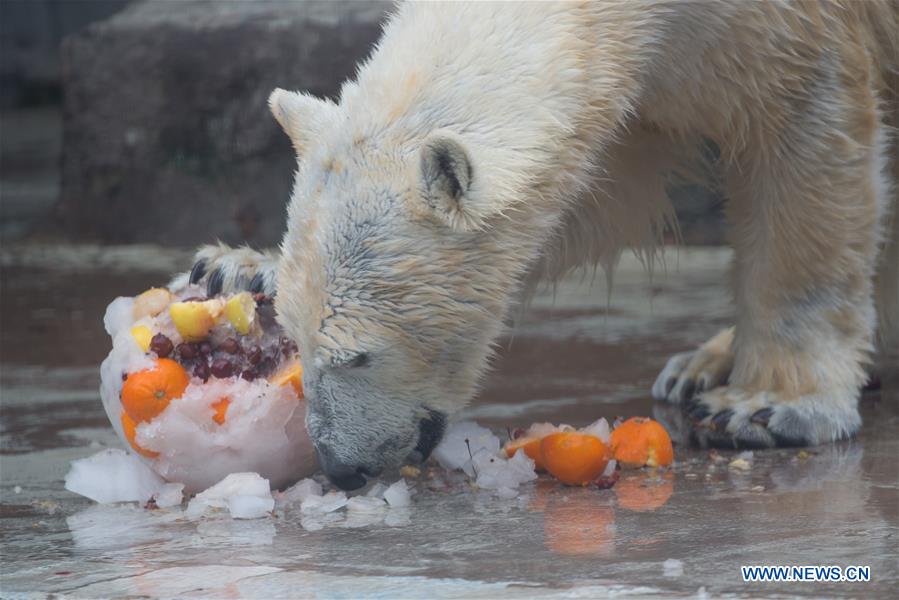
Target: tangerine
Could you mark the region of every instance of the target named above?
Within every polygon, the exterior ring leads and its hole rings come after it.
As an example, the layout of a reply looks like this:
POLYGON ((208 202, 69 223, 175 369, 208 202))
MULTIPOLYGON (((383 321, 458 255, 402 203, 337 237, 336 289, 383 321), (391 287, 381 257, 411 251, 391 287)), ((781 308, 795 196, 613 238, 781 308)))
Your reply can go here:
POLYGON ((614 458, 625 467, 632 468, 665 466, 671 464, 673 460, 673 447, 670 437, 665 429, 657 422, 649 418, 641 417, 632 417, 624 422, 611 432, 610 444, 614 458))
POLYGON ((559 480, 569 485, 586 485, 601 475, 605 469, 611 457, 610 449, 598 438, 592 435, 576 432, 565 431, 551 434, 543 438, 541 442, 541 451, 545 467, 548 472, 559 480))
POLYGON ((189 376, 182 366, 173 360, 164 358, 156 360, 153 367, 129 374, 122 387, 121 400, 124 410, 135 423, 150 421, 161 413, 173 399, 180 398, 189 383, 189 376))
POLYGON ((136 431, 136 424, 132 418, 126 413, 122 412, 120 419, 125 437, 133 449, 140 454, 150 458, 155 458, 159 456, 158 452, 153 451, 143 448, 135 441, 136 431))

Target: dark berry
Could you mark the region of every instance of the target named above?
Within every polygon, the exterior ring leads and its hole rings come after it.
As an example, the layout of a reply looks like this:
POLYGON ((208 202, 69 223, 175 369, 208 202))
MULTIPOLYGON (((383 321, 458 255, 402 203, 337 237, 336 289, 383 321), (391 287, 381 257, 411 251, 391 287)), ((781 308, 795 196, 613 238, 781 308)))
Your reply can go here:
POLYGON ((229 337, 222 342, 219 347, 220 350, 228 354, 237 354, 241 349, 239 342, 234 338, 229 337))
POLYGON ((244 370, 241 374, 241 378, 248 381, 254 381, 258 376, 254 368, 244 370))
POLYGON ((271 357, 267 356, 262 358, 258 364, 255 368, 259 375, 259 376, 266 377, 270 375, 275 371, 277 364, 275 360, 271 357))
POLYGON ((155 353, 161 358, 166 358, 171 354, 174 348, 173 341, 165 335, 161 333, 158 333, 153 336, 150 342, 149 349, 155 353))
POLYGON ((232 376, 234 368, 234 365, 227 359, 220 358, 214 361, 211 366, 210 369, 212 375, 218 378, 227 378, 232 376))
POLYGON ((197 355, 197 349, 195 345, 190 343, 183 343, 178 346, 177 352, 179 356, 182 360, 189 361, 194 359, 197 355))
POLYGON ((128 374, 123 372, 121 378, 122 376, 122 381, 126 381, 128 377, 128 374))
POLYGON ((212 345, 209 341, 204 341, 199 344, 199 350, 200 354, 207 357, 211 355, 213 351, 212 345))
POLYGON ((193 375, 205 382, 209 379, 211 371, 209 365, 204 362, 200 362, 195 365, 193 371, 193 375))
POLYGON ((258 364, 262 358, 263 354, 261 348, 257 345, 253 345, 247 352, 247 358, 248 362, 252 365, 258 364))

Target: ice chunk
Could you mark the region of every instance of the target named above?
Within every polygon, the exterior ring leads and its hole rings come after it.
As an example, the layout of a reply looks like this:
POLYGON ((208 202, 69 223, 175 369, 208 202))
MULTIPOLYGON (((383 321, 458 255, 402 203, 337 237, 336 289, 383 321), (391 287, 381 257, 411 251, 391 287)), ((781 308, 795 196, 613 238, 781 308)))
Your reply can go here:
POLYGON ((376 482, 368 491, 365 495, 369 497, 383 498, 385 492, 388 488, 385 484, 381 482, 376 482))
POLYGON ((323 492, 321 484, 311 478, 306 478, 289 488, 283 492, 276 492, 275 496, 278 506, 283 506, 297 502, 301 503, 311 496, 321 496, 323 492))
POLYGON ((610 428, 606 418, 600 418, 582 430, 583 433, 595 436, 607 444, 610 439, 610 428))
POLYGON ((480 426, 473 422, 463 422, 453 424, 449 427, 442 441, 435 449, 433 454, 437 461, 446 469, 460 469, 471 460, 472 456, 483 450, 495 455, 499 454, 500 446, 500 441, 490 430, 480 426))
POLYGON ((182 502, 184 485, 179 483, 166 483, 155 493, 154 497, 157 507, 164 508, 180 505, 182 502))
POLYGON ((99 503, 132 502, 145 502, 158 493, 165 485, 164 480, 155 473, 135 456, 118 449, 106 449, 88 458, 76 460, 71 463, 71 468, 65 479, 65 489, 87 497, 99 503))
POLYGON ((600 477, 611 477, 614 473, 616 469, 617 465, 617 461, 613 459, 609 460, 606 467, 600 477))
POLYGON ((332 491, 322 496, 311 496, 301 502, 301 511, 304 513, 329 513, 338 510, 347 504, 348 500, 345 492, 339 491, 332 491))
POLYGON ((477 471, 476 485, 481 488, 498 490, 502 488, 516 489, 522 483, 536 479, 537 475, 534 470, 534 461, 527 457, 523 450, 519 449, 513 457, 507 460, 501 457, 494 457, 487 461, 480 460, 476 463, 477 471))
POLYGON ((359 512, 363 513, 378 512, 385 510, 387 506, 384 500, 375 497, 361 496, 355 496, 357 497, 350 498, 346 504, 347 512, 359 512))
POLYGON ((542 423, 533 423, 525 433, 526 437, 532 437, 541 438, 553 433, 559 431, 559 428, 551 423, 546 422, 542 423))
POLYGON ((270 495, 268 498, 250 495, 239 495, 228 498, 228 508, 232 518, 239 519, 253 519, 269 516, 274 507, 274 500, 270 495))
POLYGON ((683 562, 676 559, 668 559, 663 562, 663 575, 666 577, 679 577, 683 575, 684 571, 683 562))
POLYGON ((389 505, 393 508, 403 508, 409 506, 410 502, 410 491, 405 479, 401 479, 388 487, 384 493, 384 498, 389 505))
MULTIPOLYGON (((254 497, 272 502, 268 512, 274 507, 274 501, 270 493, 269 481, 256 473, 232 473, 213 486, 195 496, 188 505, 186 513, 189 518, 197 518, 206 513, 208 509, 230 509, 231 500, 235 497, 254 497)), ((237 502, 238 509, 242 511, 248 508, 250 504, 246 499, 237 502)))

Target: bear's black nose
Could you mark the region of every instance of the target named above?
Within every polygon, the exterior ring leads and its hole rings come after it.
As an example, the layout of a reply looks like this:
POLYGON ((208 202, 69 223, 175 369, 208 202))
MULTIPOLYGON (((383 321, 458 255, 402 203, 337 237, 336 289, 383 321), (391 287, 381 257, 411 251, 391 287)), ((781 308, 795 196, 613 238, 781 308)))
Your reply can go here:
POLYGON ((362 467, 344 464, 338 459, 328 446, 324 445, 316 444, 315 447, 319 462, 325 474, 331 482, 343 490, 350 491, 363 487, 366 483, 366 478, 362 473, 366 470, 362 467))

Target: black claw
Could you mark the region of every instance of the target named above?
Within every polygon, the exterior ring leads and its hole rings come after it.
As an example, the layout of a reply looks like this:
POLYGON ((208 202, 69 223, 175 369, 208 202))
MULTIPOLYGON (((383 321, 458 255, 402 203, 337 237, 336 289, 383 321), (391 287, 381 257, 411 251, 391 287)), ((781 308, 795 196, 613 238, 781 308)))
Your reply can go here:
POLYGON ((750 422, 766 427, 768 424, 770 419, 774 412, 774 409, 770 407, 767 407, 754 412, 750 418, 750 422))
POLYGON ((248 286, 248 290, 253 293, 260 293, 264 292, 265 286, 265 282, 262 273, 256 273, 250 281, 248 286))
POLYGON ((194 264, 192 268, 190 273, 189 280, 190 284, 196 284, 206 273, 207 268, 207 264, 205 260, 200 260, 194 264))
POLYGON ((207 282, 207 296, 211 298, 220 294, 223 290, 224 276, 220 269, 215 269, 210 275, 207 282))
POLYGON ((689 411, 688 415, 692 420, 696 421, 700 421, 702 420, 711 414, 711 412, 707 406, 700 403, 693 408, 689 411))
POLYGON ((730 409, 725 409, 718 412, 711 420, 712 426, 717 430, 722 432, 726 430, 727 425, 734 414, 734 411, 730 409))
POLYGON ((688 380, 681 390, 681 399, 684 400, 689 399, 694 397, 696 388, 694 380, 688 380))

